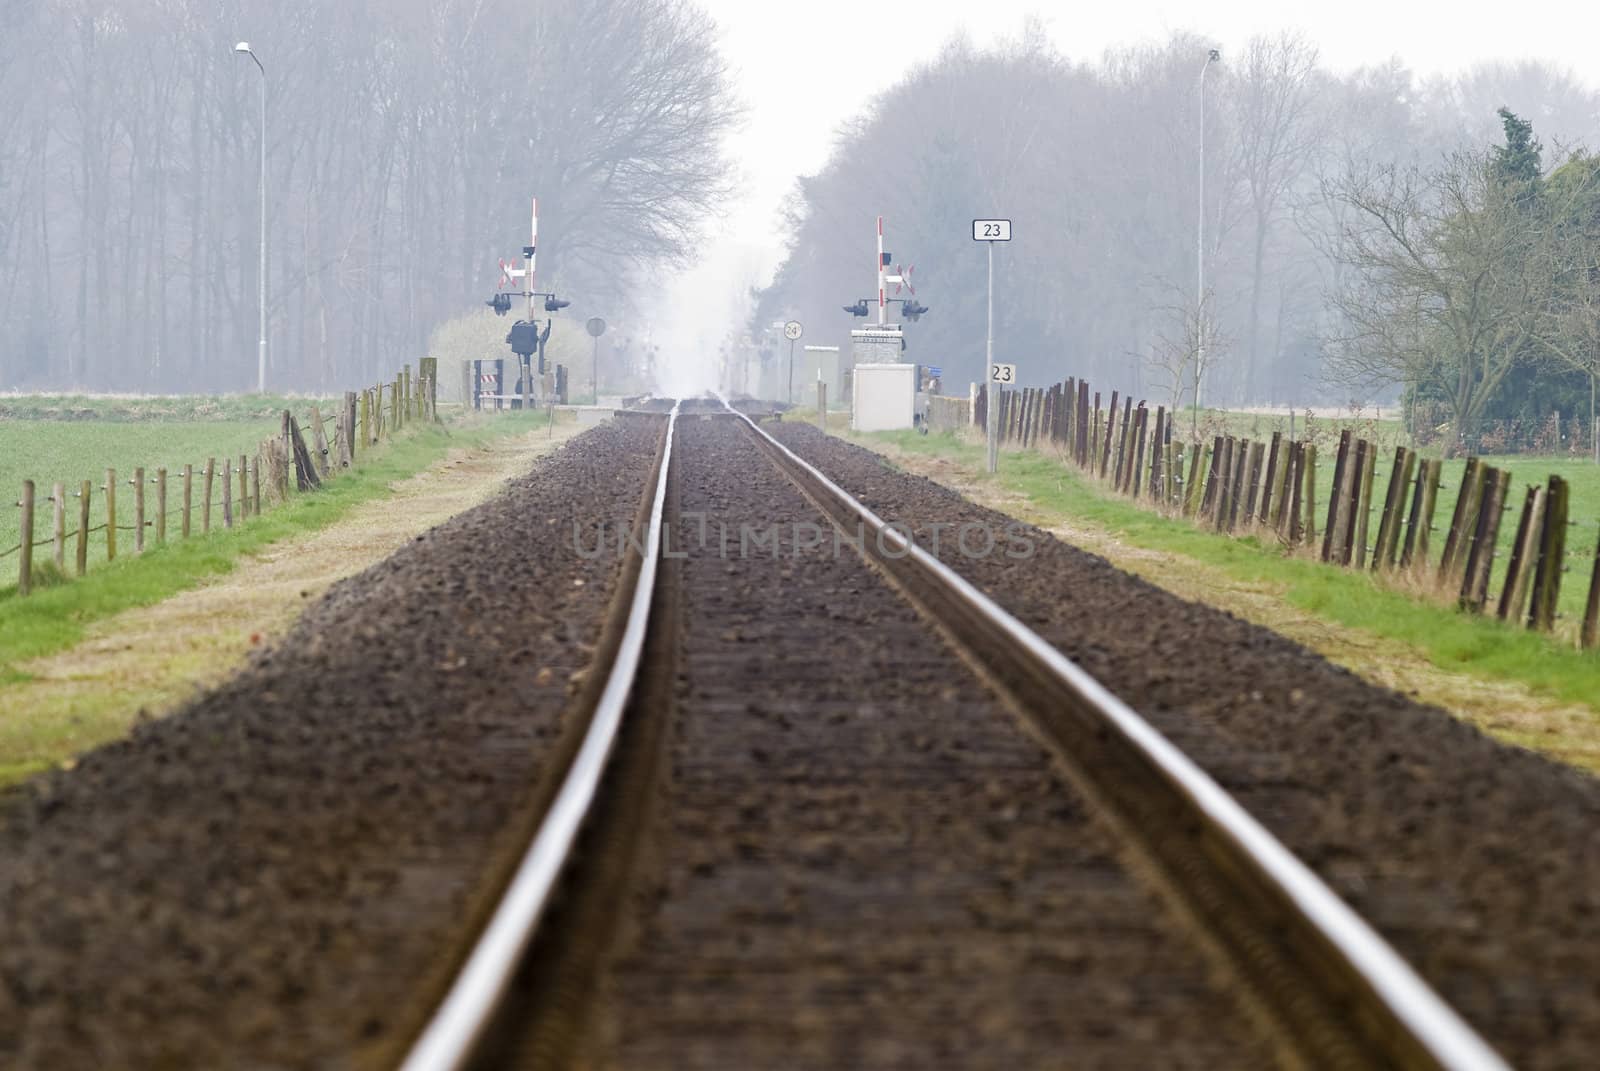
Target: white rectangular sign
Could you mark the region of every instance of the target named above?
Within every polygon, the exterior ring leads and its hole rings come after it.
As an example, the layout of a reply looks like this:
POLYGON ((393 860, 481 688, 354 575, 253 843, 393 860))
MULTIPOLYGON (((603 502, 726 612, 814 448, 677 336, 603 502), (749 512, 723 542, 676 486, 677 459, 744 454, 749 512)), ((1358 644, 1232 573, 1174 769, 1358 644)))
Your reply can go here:
POLYGON ((973 240, 978 241, 1011 241, 1011 221, 1007 219, 974 219, 973 224, 973 240))
POLYGON ((996 363, 991 365, 990 382, 1005 385, 1009 385, 1015 383, 1015 364, 996 363))

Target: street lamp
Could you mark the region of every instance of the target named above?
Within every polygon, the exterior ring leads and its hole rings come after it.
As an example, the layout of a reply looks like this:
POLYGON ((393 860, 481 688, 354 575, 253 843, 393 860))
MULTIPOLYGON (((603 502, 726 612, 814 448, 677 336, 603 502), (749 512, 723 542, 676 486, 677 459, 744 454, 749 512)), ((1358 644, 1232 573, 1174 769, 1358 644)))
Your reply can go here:
POLYGON ((258 297, 259 332, 257 393, 265 393, 265 379, 267 344, 266 282, 267 278, 267 204, 266 181, 266 79, 264 67, 247 42, 241 41, 234 48, 235 53, 249 56, 255 63, 261 75, 260 114, 260 223, 258 297))
POLYGON ((1218 49, 1210 49, 1201 70, 1199 80, 1199 164, 1198 179, 1199 199, 1197 247, 1197 286, 1196 351, 1194 385, 1193 432, 1198 435, 1198 415, 1200 408, 1200 387, 1205 348, 1204 263, 1205 203, 1204 185, 1205 175, 1205 150, 1204 146, 1206 73, 1212 63, 1221 61, 1218 49))

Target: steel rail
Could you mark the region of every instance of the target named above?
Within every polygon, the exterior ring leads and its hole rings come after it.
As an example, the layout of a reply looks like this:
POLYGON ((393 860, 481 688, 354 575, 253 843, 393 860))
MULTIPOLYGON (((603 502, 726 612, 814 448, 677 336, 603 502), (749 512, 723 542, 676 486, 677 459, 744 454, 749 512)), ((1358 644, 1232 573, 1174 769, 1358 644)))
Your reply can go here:
POLYGON ((544 912, 595 797, 616 740, 641 661, 658 570, 670 467, 678 410, 676 403, 670 412, 649 519, 647 539, 629 607, 627 624, 585 736, 532 842, 518 866, 505 893, 441 1005, 410 1050, 401 1066, 402 1071, 457 1071, 468 1066, 493 1017, 544 912))
POLYGON ((1193 761, 1144 718, 1032 630, 759 426, 758 422, 729 406, 782 462, 865 526, 874 541, 894 548, 893 565, 912 564, 922 580, 938 587, 981 623, 1004 635, 1076 702, 1077 711, 1089 714, 1155 771, 1182 800, 1207 832, 1225 844, 1297 913, 1299 921, 1310 928, 1381 1005, 1374 1010, 1389 1019, 1423 1063, 1452 1071, 1508 1071, 1509 1066, 1413 969, 1377 932, 1193 761))

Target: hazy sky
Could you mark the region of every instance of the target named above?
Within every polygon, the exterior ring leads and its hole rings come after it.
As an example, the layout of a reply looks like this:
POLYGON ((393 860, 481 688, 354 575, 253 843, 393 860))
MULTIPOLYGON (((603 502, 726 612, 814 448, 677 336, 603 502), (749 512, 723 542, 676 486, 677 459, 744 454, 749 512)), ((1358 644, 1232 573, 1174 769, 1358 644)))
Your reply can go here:
MULTIPOLYGON (((737 312, 740 287, 767 280, 783 252, 777 212, 797 176, 822 167, 837 123, 897 81, 905 69, 931 57, 953 36, 963 33, 980 46, 1019 35, 1028 14, 1042 18, 1057 49, 1074 61, 1094 60, 1109 48, 1161 39, 1174 30, 1190 29, 1214 36, 1226 56, 1254 34, 1296 28, 1319 48, 1325 65, 1341 70, 1398 56, 1421 76, 1458 70, 1481 60, 1536 58, 1562 63, 1590 82, 1600 80, 1600 61, 1595 58, 1600 5, 1530 0, 1492 12, 1475 4, 1347 0, 1294 10, 1280 1, 1242 0, 1206 5, 1128 0, 1090 6, 1041 3, 1037 0, 925 0, 915 3, 827 0, 775 3, 747 0, 698 0, 716 21, 739 90, 750 109, 746 123, 731 143, 742 172, 741 194, 724 220, 714 221, 698 267, 670 282, 655 332, 674 350, 713 348, 737 312)), ((889 233, 893 227, 893 205, 885 205, 889 233)))

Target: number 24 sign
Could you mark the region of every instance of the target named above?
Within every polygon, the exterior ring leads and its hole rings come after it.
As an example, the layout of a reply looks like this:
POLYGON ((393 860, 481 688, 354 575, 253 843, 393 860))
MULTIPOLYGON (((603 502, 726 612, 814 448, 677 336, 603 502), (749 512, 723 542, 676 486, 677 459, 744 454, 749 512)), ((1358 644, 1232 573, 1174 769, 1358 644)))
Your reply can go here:
POLYGON ((990 382, 1001 384, 1012 384, 1015 380, 1015 364, 991 364, 990 382))

